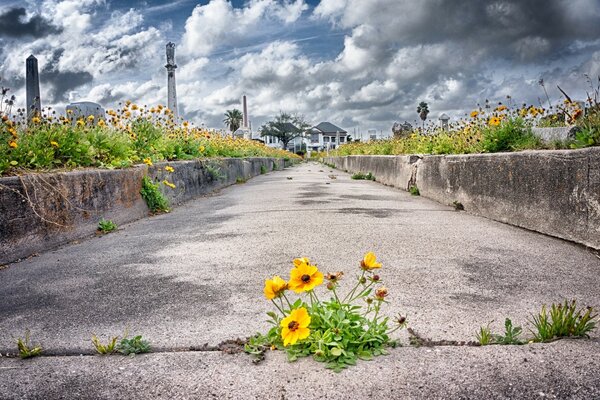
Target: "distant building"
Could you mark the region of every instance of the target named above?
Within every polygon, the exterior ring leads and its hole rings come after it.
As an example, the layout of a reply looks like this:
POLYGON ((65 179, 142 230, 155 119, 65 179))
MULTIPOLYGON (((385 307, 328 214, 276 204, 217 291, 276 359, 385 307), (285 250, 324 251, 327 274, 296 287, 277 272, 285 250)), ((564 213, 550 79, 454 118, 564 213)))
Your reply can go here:
POLYGON ((329 122, 322 122, 309 130, 307 140, 307 148, 313 151, 321 151, 329 149, 334 149, 347 142, 347 131, 329 122))

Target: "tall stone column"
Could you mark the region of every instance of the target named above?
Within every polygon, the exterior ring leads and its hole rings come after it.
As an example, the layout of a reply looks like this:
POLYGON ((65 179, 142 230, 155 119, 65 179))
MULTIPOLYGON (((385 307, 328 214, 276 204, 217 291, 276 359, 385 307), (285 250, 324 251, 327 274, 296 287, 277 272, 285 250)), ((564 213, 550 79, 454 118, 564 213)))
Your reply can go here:
POLYGON ((166 46, 166 51, 167 63, 165 67, 167 69, 168 87, 168 97, 167 106, 173 113, 175 121, 179 120, 178 119, 177 99, 176 90, 175 69, 178 67, 175 63, 175 43, 169 42, 166 46))
POLYGON ((41 105, 39 81, 38 66, 38 60, 31 54, 26 60, 26 95, 27 117, 29 119, 41 113, 41 105))

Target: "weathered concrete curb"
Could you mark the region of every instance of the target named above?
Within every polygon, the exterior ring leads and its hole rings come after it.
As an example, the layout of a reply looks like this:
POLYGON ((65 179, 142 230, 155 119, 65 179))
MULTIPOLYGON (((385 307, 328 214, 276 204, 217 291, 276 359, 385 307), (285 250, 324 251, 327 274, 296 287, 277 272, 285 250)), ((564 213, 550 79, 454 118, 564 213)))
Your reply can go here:
POLYGON ((34 174, 0 178, 0 265, 50 249, 73 240, 92 235, 96 232, 98 221, 103 218, 112 220, 119 225, 148 216, 149 211, 140 194, 142 177, 147 175, 160 182, 165 180, 177 186, 173 189, 163 184, 159 186, 173 206, 202 195, 260 174, 264 170, 283 169, 286 164, 283 159, 259 158, 241 159, 211 159, 158 163, 151 167, 141 165, 121 170, 108 170, 92 169, 67 172, 34 174), (169 164, 175 171, 169 172, 163 168, 169 164))
POLYGON ((449 205, 458 202, 470 213, 586 245, 600 250, 600 147, 577 150, 551 151, 528 151, 512 153, 436 156, 353 156, 324 158, 325 162, 350 172, 372 172, 379 182, 406 190, 413 185, 418 187, 421 195, 449 205))

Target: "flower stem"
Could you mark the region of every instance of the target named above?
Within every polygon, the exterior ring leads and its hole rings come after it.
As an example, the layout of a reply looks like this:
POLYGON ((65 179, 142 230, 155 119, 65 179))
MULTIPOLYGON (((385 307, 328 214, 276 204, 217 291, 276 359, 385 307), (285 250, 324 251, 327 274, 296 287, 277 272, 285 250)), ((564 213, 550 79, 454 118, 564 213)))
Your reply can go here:
POLYGON ((285 313, 283 311, 277 304, 274 300, 271 300, 272 302, 275 306, 282 314, 285 318, 285 313))
POLYGON ((354 287, 344 298, 343 302, 345 303, 347 302, 346 300, 352 297, 361 283, 361 281, 365 274, 365 273, 364 269, 357 283, 354 287))

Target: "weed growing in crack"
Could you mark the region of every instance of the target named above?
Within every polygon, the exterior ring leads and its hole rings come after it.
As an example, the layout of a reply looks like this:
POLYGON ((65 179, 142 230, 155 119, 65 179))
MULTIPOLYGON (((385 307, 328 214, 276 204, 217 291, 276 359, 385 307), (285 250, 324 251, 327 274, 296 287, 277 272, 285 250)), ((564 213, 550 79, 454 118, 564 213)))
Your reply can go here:
POLYGON ((414 196, 420 196, 420 192, 417 186, 415 185, 411 185, 409 188, 409 193, 414 196))
POLYGON ((267 171, 266 167, 263 165, 261 165, 260 168, 260 174, 265 174, 267 171))
POLYGON ((147 340, 143 339, 141 335, 139 335, 132 338, 123 338, 117 347, 117 351, 124 355, 130 355, 137 354, 146 353, 150 351, 150 346, 147 340))
MULTIPOLYGON (((547 342, 567 337, 585 337, 589 338, 589 334, 596 329, 598 316, 592 307, 583 308, 578 310, 574 299, 569 303, 566 299, 563 303, 553 303, 549 309, 544 305, 540 313, 532 315, 530 322, 534 328, 529 330, 533 336, 529 341, 532 342, 547 342)), ((492 334, 489 327, 480 327, 480 330, 476 333, 476 337, 480 345, 498 344, 505 345, 520 345, 526 342, 520 338, 522 331, 521 326, 513 326, 512 321, 508 318, 505 319, 505 331, 504 335, 492 334)))
POLYGON ((30 330, 26 330, 24 338, 18 338, 17 343, 18 350, 19 352, 19 356, 21 359, 25 359, 41 355, 43 349, 40 345, 34 346, 30 346, 30 330))
POLYGON ((577 310, 576 302, 574 299, 569 303, 566 299, 563 303, 555 303, 551 305, 550 310, 547 310, 546 305, 543 306, 541 312, 532 316, 532 323, 535 329, 530 331, 534 336, 534 340, 540 342, 546 342, 565 337, 589 337, 589 333, 595 330, 597 322, 596 320, 597 316, 592 307, 577 310))
POLYGON ((103 355, 108 355, 112 354, 116 351, 117 345, 118 337, 113 337, 106 343, 108 344, 103 344, 98 337, 94 333, 91 340, 94 346, 97 353, 103 355))
POLYGON ((97 230, 104 234, 109 233, 117 229, 117 225, 111 220, 107 220, 103 218, 99 221, 98 225, 97 230))
POLYGON ((245 347, 246 352, 255 355, 257 362, 262 359, 267 348, 285 350, 289 361, 312 355, 316 361, 324 362, 328 368, 338 372, 351 365, 355 365, 358 359, 369 360, 376 356, 387 354, 386 347, 396 347, 396 342, 389 337, 391 333, 406 326, 406 318, 401 316, 395 319, 393 328, 388 325, 390 319, 380 315, 382 305, 387 302, 388 289, 384 287, 380 276, 373 271, 381 267, 373 253, 368 252, 361 262, 361 274, 353 288, 344 296, 338 293, 338 286, 343 274, 342 272, 324 274, 306 258, 295 259, 288 282, 277 276, 265 281, 264 293, 266 298, 272 301, 278 312, 267 313, 273 326, 266 334, 258 334, 249 339, 245 347), (329 292, 329 300, 321 301, 313 289, 324 283, 324 279, 328 281, 326 285, 329 292), (290 290, 307 295, 306 299, 298 298, 293 304, 285 293, 290 290))

